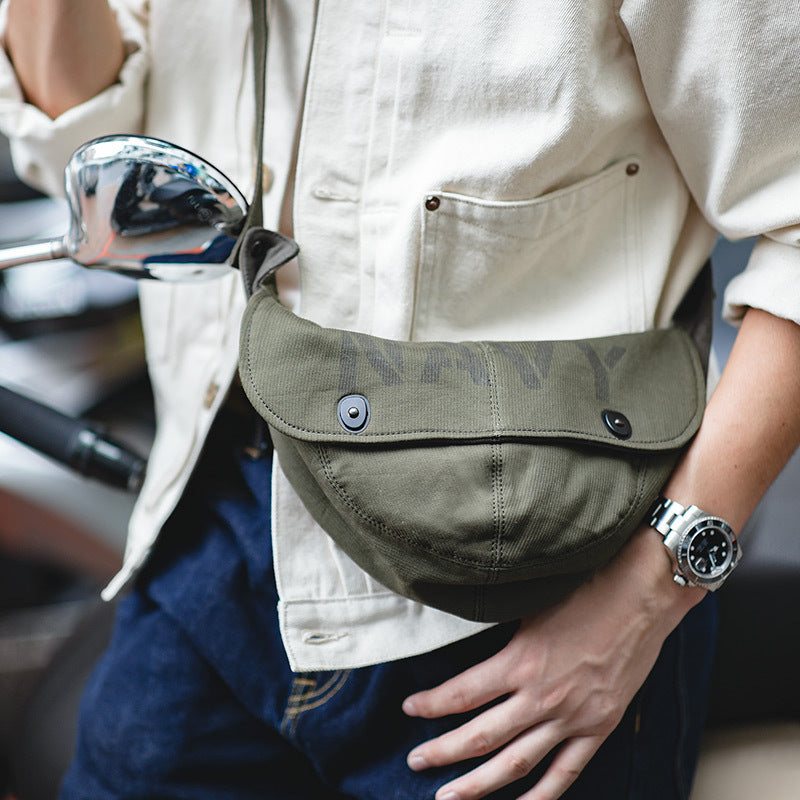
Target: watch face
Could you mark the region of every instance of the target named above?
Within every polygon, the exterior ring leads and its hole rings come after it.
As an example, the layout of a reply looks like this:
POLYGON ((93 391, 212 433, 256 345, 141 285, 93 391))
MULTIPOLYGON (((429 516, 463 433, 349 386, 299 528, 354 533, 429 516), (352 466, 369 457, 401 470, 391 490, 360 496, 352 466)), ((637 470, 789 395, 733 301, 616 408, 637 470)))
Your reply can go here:
POLYGON ((706 519, 691 528, 683 540, 679 559, 702 581, 713 580, 726 572, 734 559, 736 546, 732 531, 726 523, 717 519, 706 519))

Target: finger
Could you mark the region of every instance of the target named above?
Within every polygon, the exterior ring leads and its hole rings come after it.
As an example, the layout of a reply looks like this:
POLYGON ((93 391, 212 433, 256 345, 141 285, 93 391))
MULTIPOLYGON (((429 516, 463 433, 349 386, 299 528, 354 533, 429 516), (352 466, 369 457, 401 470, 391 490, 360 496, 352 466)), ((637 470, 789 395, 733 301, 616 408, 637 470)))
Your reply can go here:
POLYGON ((604 736, 589 736, 572 739, 565 743, 535 787, 518 799, 520 800, 558 800, 575 781, 597 751, 604 740, 604 736))
POLYGON ((428 718, 434 718, 473 710, 512 691, 507 670, 502 666, 503 660, 497 655, 471 668, 434 688, 411 695, 403 702, 402 709, 407 715, 428 718))
POLYGON ((443 786, 436 792, 436 800, 476 800, 484 797, 511 783, 526 777, 557 744, 558 736, 553 724, 543 723, 533 728, 528 729, 486 762, 470 772, 443 786))
POLYGON ((409 753, 408 764, 413 770, 418 770, 450 764, 491 753, 540 721, 531 715, 530 711, 523 703, 512 697, 504 702, 490 708, 463 725, 436 738, 423 743, 409 753))

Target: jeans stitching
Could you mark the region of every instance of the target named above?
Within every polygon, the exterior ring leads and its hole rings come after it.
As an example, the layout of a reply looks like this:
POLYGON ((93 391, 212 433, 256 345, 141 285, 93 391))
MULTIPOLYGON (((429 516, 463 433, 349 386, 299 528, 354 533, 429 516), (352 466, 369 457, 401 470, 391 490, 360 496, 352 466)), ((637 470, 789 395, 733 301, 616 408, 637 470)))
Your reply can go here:
POLYGON ((280 727, 282 734, 292 737, 296 732, 298 722, 301 715, 310 710, 323 706, 337 694, 345 685, 352 671, 348 670, 338 670, 318 689, 316 681, 305 678, 294 678, 290 695, 287 701, 280 727))
POLYGON ((337 694, 343 687, 346 682, 349 675, 349 670, 342 672, 338 679, 338 682, 330 690, 326 695, 320 697, 314 701, 305 703, 299 706, 295 709, 291 709, 289 713, 295 713, 298 715, 312 709, 317 708, 325 704, 337 694))
POLYGON ((296 677, 292 683, 299 686, 304 685, 308 687, 306 690, 297 690, 290 699, 289 702, 300 703, 314 699, 320 695, 325 694, 335 683, 339 679, 340 671, 332 672, 328 680, 319 685, 316 678, 304 678, 296 677))

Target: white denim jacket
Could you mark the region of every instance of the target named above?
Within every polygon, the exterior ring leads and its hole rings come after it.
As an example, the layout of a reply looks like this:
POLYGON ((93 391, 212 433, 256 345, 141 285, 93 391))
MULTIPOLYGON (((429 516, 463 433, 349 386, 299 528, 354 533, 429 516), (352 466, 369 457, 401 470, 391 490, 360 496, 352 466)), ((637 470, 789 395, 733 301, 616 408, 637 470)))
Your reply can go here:
MULTIPOLYGON (((272 0, 265 140, 265 225, 278 227, 288 186, 294 197, 283 218, 302 248, 297 264, 301 293, 283 276, 284 297, 303 315, 322 323, 399 339, 523 339, 595 336, 664 326, 714 244, 717 230, 732 238, 761 235, 747 270, 730 284, 725 300, 733 319, 749 304, 800 322, 800 72, 800 16, 790 0, 756 4, 745 0, 373 0, 272 0)), ((116 85, 53 121, 24 102, 10 63, 0 64, 0 125, 11 137, 17 168, 28 180, 58 193, 61 171, 72 149, 90 137, 115 132, 141 132, 173 141, 208 158, 250 193, 254 159, 249 0, 113 0, 130 52, 116 85)), ((243 292, 237 276, 201 285, 142 285, 142 311, 159 425, 145 486, 133 515, 124 568, 105 594, 111 596, 134 576, 180 496, 235 371, 243 292)), ((273 486, 273 533, 282 633, 295 671, 353 667, 423 652, 470 634, 481 627, 398 597, 370 579, 313 523, 278 469, 273 486)))

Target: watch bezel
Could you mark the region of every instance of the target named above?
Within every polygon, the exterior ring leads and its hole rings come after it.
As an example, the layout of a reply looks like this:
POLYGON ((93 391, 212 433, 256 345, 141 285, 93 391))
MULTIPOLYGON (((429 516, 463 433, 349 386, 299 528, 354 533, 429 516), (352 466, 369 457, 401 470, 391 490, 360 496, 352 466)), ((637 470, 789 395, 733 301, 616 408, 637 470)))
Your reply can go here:
POLYGON ((701 586, 714 585, 725 579, 735 566, 738 560, 738 543, 737 538, 730 525, 720 518, 713 516, 706 516, 692 522, 681 535, 675 554, 679 570, 693 584, 701 586), (689 550, 694 539, 704 531, 710 529, 722 532, 728 541, 729 549, 725 562, 708 573, 700 573, 696 571, 689 557, 689 550))

